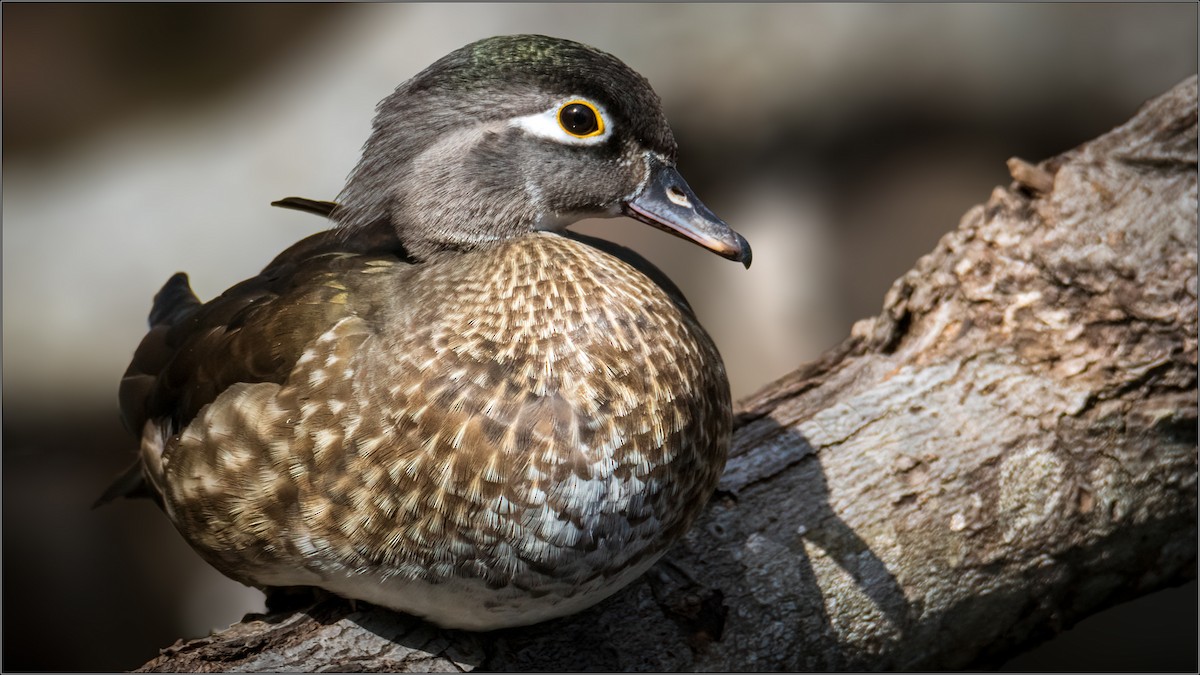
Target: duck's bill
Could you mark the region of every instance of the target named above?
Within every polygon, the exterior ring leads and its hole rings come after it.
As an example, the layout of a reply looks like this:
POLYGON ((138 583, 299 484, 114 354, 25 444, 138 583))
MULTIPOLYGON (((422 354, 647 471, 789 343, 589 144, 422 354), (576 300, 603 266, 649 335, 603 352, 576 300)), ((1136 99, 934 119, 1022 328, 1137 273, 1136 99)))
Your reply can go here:
POLYGON ((624 202, 623 211, 628 216, 693 242, 723 257, 743 263, 746 268, 750 266, 752 254, 749 242, 709 210, 695 195, 676 169, 664 163, 652 159, 650 168, 651 174, 645 186, 639 194, 624 202))

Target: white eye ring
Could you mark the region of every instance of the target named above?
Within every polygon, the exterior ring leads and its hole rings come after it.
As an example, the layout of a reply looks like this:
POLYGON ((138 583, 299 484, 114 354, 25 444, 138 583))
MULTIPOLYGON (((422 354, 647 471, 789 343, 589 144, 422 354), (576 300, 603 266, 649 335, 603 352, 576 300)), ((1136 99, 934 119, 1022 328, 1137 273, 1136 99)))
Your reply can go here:
POLYGON ((556 141, 565 145, 585 146, 601 144, 611 136, 612 131, 611 118, 604 107, 589 99, 579 96, 570 96, 558 102, 548 110, 535 114, 511 119, 510 124, 522 129, 531 135, 556 141), (560 123, 558 117, 560 111, 567 103, 583 103, 593 108, 599 119, 602 131, 596 134, 582 137, 567 132, 560 123))

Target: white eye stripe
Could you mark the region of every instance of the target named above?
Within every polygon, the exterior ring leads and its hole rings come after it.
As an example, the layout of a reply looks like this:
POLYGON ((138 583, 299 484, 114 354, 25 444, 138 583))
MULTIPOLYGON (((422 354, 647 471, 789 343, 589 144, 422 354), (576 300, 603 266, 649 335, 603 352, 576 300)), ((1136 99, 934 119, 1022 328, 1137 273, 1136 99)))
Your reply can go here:
POLYGON ((612 132, 611 120, 605 108, 591 100, 576 95, 562 100, 549 109, 540 113, 511 119, 510 124, 538 137, 545 138, 567 145, 585 146, 600 144, 607 140, 612 132), (585 101, 593 106, 603 121, 603 133, 582 138, 566 132, 559 123, 558 114, 562 106, 569 101, 585 101))

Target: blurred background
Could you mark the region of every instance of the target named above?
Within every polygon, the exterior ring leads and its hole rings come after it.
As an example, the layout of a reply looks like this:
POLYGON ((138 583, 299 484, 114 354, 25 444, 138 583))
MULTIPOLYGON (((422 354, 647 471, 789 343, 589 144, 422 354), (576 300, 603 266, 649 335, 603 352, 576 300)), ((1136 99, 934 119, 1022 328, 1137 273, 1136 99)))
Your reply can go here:
MULTIPOLYGON (((76 5, 3 4, 3 668, 7 670, 122 670, 136 668, 178 637, 198 637, 264 608, 261 594, 224 578, 197 558, 150 503, 125 501, 93 511, 88 506, 133 456, 134 440, 120 427, 116 386, 143 332, 152 295, 173 271, 187 270, 200 297, 209 298, 256 271, 285 246, 325 225, 321 219, 267 206, 287 194, 333 199, 357 159, 377 101, 433 60, 468 42, 497 33, 538 32, 580 40, 615 54, 646 76, 660 94, 681 146, 680 169, 703 200, 754 243, 755 263, 750 271, 628 220, 590 221, 579 228, 635 246, 682 286, 724 353, 736 397, 744 396, 842 340, 855 320, 876 313, 889 286, 995 186, 1009 183, 1004 161, 1013 155, 1036 161, 1071 148, 1126 120, 1141 104, 1197 71, 1196 4, 840 5, 76 5)), ((1006 664, 1008 669, 1196 670, 1196 589, 1195 582, 1107 611, 1006 664)))

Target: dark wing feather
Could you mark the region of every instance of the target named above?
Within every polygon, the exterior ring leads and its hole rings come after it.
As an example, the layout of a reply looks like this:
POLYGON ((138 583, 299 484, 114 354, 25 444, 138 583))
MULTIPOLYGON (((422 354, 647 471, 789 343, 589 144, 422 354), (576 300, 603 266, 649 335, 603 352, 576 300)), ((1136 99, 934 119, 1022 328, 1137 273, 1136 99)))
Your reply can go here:
MULTIPOLYGON (((237 284, 210 302, 201 304, 188 285, 186 274, 174 274, 156 295, 150 314, 150 330, 141 342, 121 382, 119 394, 122 415, 127 428, 140 437, 147 419, 170 419, 170 433, 179 433, 205 406, 234 383, 283 382, 308 345, 339 320, 350 315, 370 316, 374 311, 368 294, 347 293, 345 272, 362 267, 368 259, 408 260, 391 229, 381 226, 347 241, 335 230, 318 233, 296 243, 273 260, 259 275, 237 284)), ((103 496, 101 502, 124 495, 133 496, 148 493, 135 468, 123 474, 103 496)))

